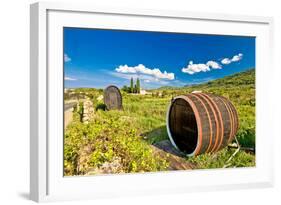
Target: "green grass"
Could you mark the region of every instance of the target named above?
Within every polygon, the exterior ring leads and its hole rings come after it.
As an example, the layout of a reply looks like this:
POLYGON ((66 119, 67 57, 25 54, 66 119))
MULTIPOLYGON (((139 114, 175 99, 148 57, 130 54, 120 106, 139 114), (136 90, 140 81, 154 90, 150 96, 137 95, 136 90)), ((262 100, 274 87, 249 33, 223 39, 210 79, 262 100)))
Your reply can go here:
POLYGON ((255 161, 253 155, 247 153, 243 151, 238 152, 232 159, 229 163, 226 163, 227 161, 232 155, 235 151, 235 150, 227 148, 225 148, 214 154, 210 154, 210 153, 188 158, 187 160, 192 163, 196 166, 202 168, 200 169, 219 168, 223 168, 224 166, 231 167, 248 167, 255 166, 255 161))
POLYGON ((104 168, 104 164, 111 165, 109 173, 121 173, 142 172, 163 171, 167 169, 168 165, 167 161, 154 154, 152 150, 144 140, 136 133, 136 129, 131 126, 131 120, 128 118, 122 118, 119 111, 107 112, 98 110, 95 116, 89 124, 84 124, 78 121, 79 116, 76 114, 75 120, 69 125, 65 133, 64 154, 64 174, 68 176, 81 175, 89 173, 96 174, 100 173, 104 168))
MULTIPOLYGON (((136 95, 128 94, 122 91, 123 103, 123 111, 105 111, 102 102, 96 99, 103 94, 102 90, 92 89, 77 89, 77 92, 85 92, 88 97, 92 99, 96 110, 94 119, 87 126, 79 121, 79 117, 76 116, 73 122, 68 126, 65 136, 65 146, 64 151, 65 161, 65 174, 70 175, 85 174, 90 169, 95 171, 102 168, 104 164, 117 162, 118 165, 114 173, 131 172, 161 171, 167 169, 169 163, 164 159, 160 158, 152 152, 150 145, 163 140, 168 139, 166 128, 166 111, 172 97, 183 94, 189 93, 195 90, 199 90, 224 96, 230 99, 236 107, 239 117, 239 129, 236 136, 241 145, 247 147, 255 148, 255 70, 244 72, 221 79, 212 81, 204 84, 180 88, 162 88, 155 90, 150 90, 154 95, 136 95), (162 92, 162 97, 157 95, 162 92)), ((213 168, 222 168, 235 150, 225 148, 218 152, 213 154, 204 154, 196 157, 186 158, 187 161, 195 164, 198 169, 213 168)), ((228 167, 240 167, 255 166, 255 155, 247 153, 243 151, 239 151, 237 155, 229 162, 228 167)))

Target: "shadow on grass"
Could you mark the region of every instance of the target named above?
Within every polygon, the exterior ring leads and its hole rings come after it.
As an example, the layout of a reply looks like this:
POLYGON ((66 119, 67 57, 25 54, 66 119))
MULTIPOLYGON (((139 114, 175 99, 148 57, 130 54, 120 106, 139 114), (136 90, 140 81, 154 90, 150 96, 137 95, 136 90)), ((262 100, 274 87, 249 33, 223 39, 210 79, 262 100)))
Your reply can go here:
POLYGON ((162 126, 157 128, 152 130, 152 131, 141 134, 145 140, 153 146, 168 153, 181 157, 184 157, 185 155, 174 147, 171 143, 169 139, 167 131, 166 126, 162 126))
POLYGON ((142 135, 146 141, 150 143, 153 148, 154 152, 158 154, 160 156, 166 159, 169 163, 169 170, 185 170, 192 169, 196 168, 195 164, 191 163, 187 161, 185 155, 174 147, 170 142, 166 128, 166 126, 161 126, 149 132, 143 133, 143 135, 142 135))
POLYGON ((106 109, 106 105, 104 103, 100 103, 96 105, 95 110, 98 111, 96 110, 101 110, 105 111, 106 109))

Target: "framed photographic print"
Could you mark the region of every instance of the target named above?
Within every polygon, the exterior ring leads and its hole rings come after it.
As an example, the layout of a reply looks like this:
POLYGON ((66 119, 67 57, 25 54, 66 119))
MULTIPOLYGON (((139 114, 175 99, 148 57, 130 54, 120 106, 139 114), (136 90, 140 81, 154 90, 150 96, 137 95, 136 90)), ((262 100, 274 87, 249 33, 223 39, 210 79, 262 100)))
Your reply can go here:
POLYGON ((97 8, 92 5, 83 5, 52 3, 36 3, 31 6, 31 154, 31 180, 30 195, 32 200, 41 201, 64 200, 136 195, 140 194, 186 192, 192 190, 204 190, 259 187, 271 186, 273 182, 273 174, 272 147, 273 143, 272 126, 269 121, 263 120, 269 118, 271 108, 269 99, 270 89, 270 73, 265 71, 272 63, 272 19, 268 17, 261 17, 198 13, 179 11, 165 11, 106 8, 97 8))

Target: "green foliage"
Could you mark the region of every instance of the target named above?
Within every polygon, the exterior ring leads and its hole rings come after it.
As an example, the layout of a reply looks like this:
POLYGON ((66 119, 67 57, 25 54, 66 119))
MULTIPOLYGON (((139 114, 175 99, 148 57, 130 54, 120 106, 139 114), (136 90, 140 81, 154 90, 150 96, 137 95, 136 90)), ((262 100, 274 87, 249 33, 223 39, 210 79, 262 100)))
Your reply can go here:
POLYGON ((139 78, 137 78, 136 83, 134 86, 134 82, 133 78, 131 78, 130 83, 130 87, 129 87, 126 85, 125 85, 120 89, 123 91, 127 93, 140 93, 140 82, 139 78))
MULTIPOLYGON (((151 95, 130 95, 126 89, 130 90, 133 86, 133 79, 131 79, 131 86, 121 90, 123 101, 123 111, 106 111, 102 109, 103 103, 96 100, 104 91, 96 89, 89 89, 81 88, 74 91, 93 95, 93 101, 96 111, 94 119, 88 124, 84 124, 80 123, 79 118, 80 109, 75 113, 73 122, 67 128, 65 134, 64 161, 64 170, 66 175, 71 175, 86 174, 90 169, 94 173, 98 173, 106 164, 110 166, 114 163, 117 167, 112 173, 152 171, 166 170, 168 165, 167 161, 153 153, 149 145, 169 138, 166 129, 166 111, 172 97, 188 93, 197 90, 224 96, 231 100, 238 112, 239 118, 239 129, 236 136, 239 142, 242 146, 255 148, 255 70, 249 70, 249 71, 237 74, 203 84, 183 87, 168 87, 150 90, 151 95)), ((205 154, 195 157, 187 158, 187 161, 195 164, 197 168, 222 168, 235 150, 226 148, 216 153, 210 154, 205 154)), ((255 155, 247 153, 244 151, 239 151, 237 155, 230 161, 229 167, 234 167, 255 166, 255 155)))
POLYGON ((244 167, 255 166, 255 156, 254 156, 243 151, 239 151, 230 161, 229 164, 226 164, 227 161, 232 155, 235 151, 235 149, 231 149, 225 148, 214 154, 207 153, 209 154, 203 154, 195 157, 191 157, 186 160, 192 163, 197 167, 200 167, 201 169, 218 168, 223 168, 224 166, 231 167, 244 167))
POLYGON ((130 93, 133 93, 134 89, 134 85, 133 78, 131 78, 130 85, 130 93))
POLYGON ((165 90, 163 90, 161 97, 163 98, 167 96, 168 92, 165 90))
POLYGON ((140 93, 140 82, 139 78, 137 78, 136 85, 136 93, 140 93))
POLYGON ((130 87, 129 87, 125 85, 120 89, 125 92, 130 93, 131 91, 130 87))
POLYGON ((118 168, 115 173, 120 173, 141 172, 166 170, 168 164, 165 160, 154 154, 152 150, 146 142, 142 140, 140 136, 137 133, 135 129, 130 126, 130 121, 124 118, 123 119, 118 117, 118 110, 114 114, 110 111, 110 117, 106 118, 106 112, 99 110, 97 115, 89 124, 85 124, 75 121, 70 124, 65 134, 64 161, 65 167, 64 171, 66 175, 78 175, 88 173, 89 168, 97 170, 93 174, 98 173, 104 163, 114 163, 118 158, 118 168))
POLYGON ((97 104, 95 109, 97 110, 95 111, 100 110, 104 110, 105 112, 106 108, 106 105, 103 103, 99 103, 97 104))

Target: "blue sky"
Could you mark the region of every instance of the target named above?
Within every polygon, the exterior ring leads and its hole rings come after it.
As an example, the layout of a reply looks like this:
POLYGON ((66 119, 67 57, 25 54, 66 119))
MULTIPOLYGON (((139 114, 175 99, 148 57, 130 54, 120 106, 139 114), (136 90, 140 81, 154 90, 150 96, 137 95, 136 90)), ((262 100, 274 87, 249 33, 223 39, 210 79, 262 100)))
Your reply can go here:
POLYGON ((133 31, 110 30, 71 28, 64 28, 64 79, 66 88, 85 87, 103 88, 111 84, 121 87, 130 83, 130 78, 140 78, 141 82, 141 87, 146 89, 157 88, 163 86, 181 86, 206 82, 236 73, 250 69, 255 67, 255 37, 232 36, 172 33, 133 31))

